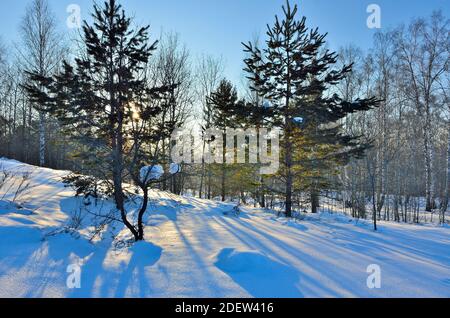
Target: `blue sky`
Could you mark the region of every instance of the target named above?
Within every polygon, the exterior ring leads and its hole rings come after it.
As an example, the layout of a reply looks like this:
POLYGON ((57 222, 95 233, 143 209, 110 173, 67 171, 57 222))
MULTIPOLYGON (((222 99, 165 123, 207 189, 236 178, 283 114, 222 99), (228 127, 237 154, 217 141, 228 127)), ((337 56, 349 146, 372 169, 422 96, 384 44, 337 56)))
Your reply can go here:
MULTIPOLYGON (((285 0, 122 0, 121 2, 127 11, 135 16, 137 22, 141 24, 150 24, 154 36, 158 36, 162 30, 179 32, 182 41, 188 46, 193 56, 207 54, 222 56, 226 63, 226 76, 236 82, 242 77, 243 57, 241 42, 250 40, 257 34, 264 35, 266 23, 273 23, 275 13, 280 13, 285 0)), ((352 43, 364 49, 370 48, 374 31, 367 28, 366 21, 369 14, 366 11, 368 4, 377 3, 382 9, 382 27, 387 28, 408 22, 414 17, 430 15, 433 10, 442 9, 446 16, 450 17, 450 0, 294 0, 290 2, 299 4, 301 14, 307 16, 309 26, 318 26, 321 32, 329 32, 328 39, 331 48, 336 49, 340 46, 352 43)), ((6 44, 17 41, 19 22, 29 0, 3 0, 0 12, 0 36, 6 44)), ((92 7, 92 0, 49 0, 52 8, 57 17, 62 32, 68 30, 65 22, 68 15, 65 10, 69 4, 79 4, 83 18, 87 18, 92 7)))

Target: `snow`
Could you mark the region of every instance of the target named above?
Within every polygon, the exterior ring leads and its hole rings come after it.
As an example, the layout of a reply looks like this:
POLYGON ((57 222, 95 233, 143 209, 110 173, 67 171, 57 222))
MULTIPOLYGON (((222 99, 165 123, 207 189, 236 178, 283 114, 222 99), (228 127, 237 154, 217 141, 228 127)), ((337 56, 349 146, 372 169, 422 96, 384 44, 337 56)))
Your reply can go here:
POLYGON ((269 287, 276 287, 276 297, 294 297, 301 296, 296 285, 300 280, 300 276, 293 268, 259 252, 254 250, 253 251, 237 250, 233 248, 225 248, 217 255, 215 264, 218 268, 231 277, 241 286, 254 296, 261 298, 274 297, 274 291, 269 287))
POLYGON ((257 251, 237 251, 231 247, 224 249, 217 255, 215 265, 222 270, 226 272, 248 272, 253 273, 262 271, 270 267, 270 266, 274 261, 257 251))
POLYGON ((147 183, 153 180, 159 180, 164 174, 164 170, 162 166, 158 165, 155 165, 151 166, 146 166, 141 168, 140 173, 140 178, 141 182, 146 183, 147 183))
POLYGON ((178 164, 172 163, 170 164, 169 173, 173 175, 174 174, 176 174, 180 172, 181 170, 180 166, 178 164))
MULTIPOLYGON (((234 205, 179 196, 153 190, 146 221, 146 241, 131 245, 119 245, 105 233, 103 240, 88 241, 91 224, 89 217, 84 216, 81 228, 74 232, 60 230, 72 221, 74 213, 83 209, 83 198, 74 198, 72 190, 61 183, 61 177, 69 172, 37 168, 1 158, 0 165, 11 171, 31 173, 29 189, 13 202, 13 194, 5 194, 7 187, 0 188, 0 297, 233 297, 237 298, 258 297, 450 297, 450 229, 445 227, 410 225, 380 222, 380 232, 373 232, 369 222, 357 222, 343 215, 325 213, 306 217, 301 223, 278 217, 264 210, 242 207, 240 217, 223 214, 232 210, 234 205), (381 267, 381 289, 368 289, 367 284, 367 269, 372 263, 381 267), (69 289, 66 284, 69 275, 67 267, 77 263, 81 269, 81 288, 69 289)), ((109 229, 125 242, 130 234, 117 224, 109 229)), ((96 205, 90 204, 89 209, 111 209, 114 205, 109 200, 96 205)), ((132 202, 126 208, 132 211, 132 202)))

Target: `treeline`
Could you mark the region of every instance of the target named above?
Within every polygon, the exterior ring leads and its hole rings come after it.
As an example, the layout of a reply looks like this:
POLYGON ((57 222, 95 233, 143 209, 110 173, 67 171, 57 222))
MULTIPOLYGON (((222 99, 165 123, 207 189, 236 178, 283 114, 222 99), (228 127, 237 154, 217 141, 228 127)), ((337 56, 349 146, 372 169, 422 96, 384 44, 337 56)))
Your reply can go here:
MULTIPOLYGON (((450 29, 449 20, 438 12, 425 19, 416 19, 407 25, 375 34, 373 48, 366 53, 354 46, 343 47, 337 54, 327 49, 326 38, 319 30, 308 28, 305 18, 299 18, 298 7, 283 6, 283 15, 269 27, 265 38, 244 44, 246 84, 238 86, 224 78, 224 64, 220 58, 205 56, 195 60, 176 34, 163 34, 159 42, 148 37, 148 29, 134 26, 131 19, 124 15, 116 2, 111 0, 93 10, 94 25, 84 24, 76 46, 64 41, 46 0, 32 0, 20 26, 21 44, 6 50, 4 44, 0 50, 0 155, 37 165, 60 169, 69 169, 81 174, 94 176, 104 181, 115 199, 123 220, 137 240, 142 239, 142 218, 134 223, 126 218, 127 189, 122 189, 122 183, 131 183, 147 193, 151 186, 178 194, 190 194, 207 199, 234 200, 277 209, 290 218, 304 211, 317 212, 321 205, 321 197, 327 196, 337 200, 355 217, 401 221, 419 223, 419 210, 438 211, 443 223, 448 205, 450 174, 449 75, 450 29), (228 128, 280 129, 280 171, 274 175, 260 175, 260 165, 192 164, 183 164, 177 173, 154 180, 142 178, 139 168, 162 164, 167 172, 171 164, 170 133, 181 126, 204 132, 211 127, 224 131, 228 128), (106 23, 112 16, 113 26, 106 23)), ((203 135, 202 147, 196 151, 207 152, 210 140, 203 135)), ((147 207, 144 201, 141 209, 142 215, 147 207)))
POLYGON ((450 177, 450 103, 449 99, 450 87, 450 20, 439 11, 427 18, 418 18, 408 24, 386 31, 380 31, 375 35, 373 48, 366 54, 353 45, 340 50, 340 63, 354 63, 353 71, 340 86, 340 92, 347 100, 360 96, 373 95, 382 101, 377 110, 348 116, 343 123, 346 130, 356 134, 362 134, 374 144, 363 160, 353 161, 343 169, 336 180, 343 192, 342 197, 354 216, 362 217, 374 213, 379 219, 412 222, 419 222, 419 210, 439 214, 440 221, 444 223, 445 213, 448 209, 450 177))

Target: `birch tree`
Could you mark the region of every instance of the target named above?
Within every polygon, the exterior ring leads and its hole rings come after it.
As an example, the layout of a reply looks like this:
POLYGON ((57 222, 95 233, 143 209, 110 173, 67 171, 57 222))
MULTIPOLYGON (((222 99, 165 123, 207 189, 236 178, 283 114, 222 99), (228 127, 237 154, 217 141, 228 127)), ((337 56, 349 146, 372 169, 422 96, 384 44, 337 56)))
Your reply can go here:
MULTIPOLYGON (((60 34, 58 34, 55 17, 50 8, 47 0, 33 0, 26 9, 25 15, 20 26, 22 41, 22 45, 19 50, 19 54, 25 71, 38 74, 41 76, 48 76, 53 73, 60 63, 63 57, 63 45, 60 34)), ((39 114, 39 164, 43 167, 46 163, 45 153, 46 151, 46 116, 44 111, 42 111, 42 105, 33 105, 39 114)))
MULTIPOLYGON (((202 132, 212 127, 212 113, 211 105, 208 101, 209 96, 217 89, 223 77, 224 69, 224 64, 222 59, 209 56, 202 56, 198 62, 196 74, 197 79, 196 88, 196 92, 200 107, 200 111, 201 115, 199 119, 202 126, 202 132)), ((202 161, 199 190, 199 197, 202 197, 203 190, 207 199, 211 199, 211 194, 212 172, 210 168, 206 166, 204 161, 202 161), (207 176, 207 182, 204 181, 207 176)), ((202 145, 202 150, 203 158, 205 153, 207 140, 203 138, 202 145)))
POLYGON ((426 211, 431 212, 435 207, 435 201, 433 167, 433 128, 432 121, 434 104, 439 81, 442 75, 448 70, 449 64, 449 54, 448 50, 449 34, 449 20, 445 18, 441 12, 434 12, 429 22, 424 19, 416 19, 410 24, 408 28, 402 27, 397 30, 396 43, 398 56, 401 61, 402 70, 406 75, 406 79, 409 84, 404 86, 408 88, 407 96, 414 106, 418 115, 421 119, 422 138, 424 159, 426 207, 426 211))

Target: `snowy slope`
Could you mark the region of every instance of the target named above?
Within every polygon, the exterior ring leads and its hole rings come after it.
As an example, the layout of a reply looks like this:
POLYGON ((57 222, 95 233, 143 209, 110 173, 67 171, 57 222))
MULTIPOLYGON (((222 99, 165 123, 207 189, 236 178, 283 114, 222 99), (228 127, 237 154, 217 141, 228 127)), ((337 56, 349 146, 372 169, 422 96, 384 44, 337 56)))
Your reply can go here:
POLYGON ((230 205, 192 198, 182 198, 156 191, 152 193, 152 203, 149 207, 145 243, 119 248, 109 238, 91 244, 85 236, 89 229, 86 224, 79 232, 79 237, 67 234, 47 235, 67 224, 73 213, 82 207, 82 200, 73 198, 73 192, 61 184, 60 179, 66 172, 41 169, 2 159, 0 165, 11 171, 32 172, 30 187, 11 204, 14 194, 4 195, 6 188, 0 189, 0 297, 450 297, 450 229, 441 227, 402 225, 381 223, 381 231, 375 234, 367 224, 354 222, 343 216, 323 214, 298 223, 281 219, 259 210, 247 208, 239 218, 223 215, 233 209, 230 205), (66 286, 67 266, 78 262, 82 267, 80 289, 70 289, 66 286), (381 267, 381 289, 368 289, 366 282, 368 276, 367 267, 375 263, 381 267))

